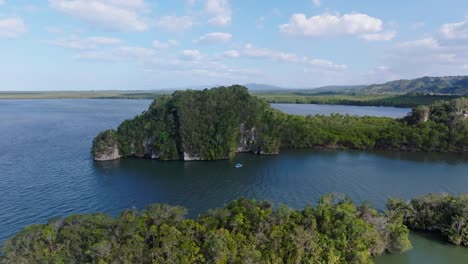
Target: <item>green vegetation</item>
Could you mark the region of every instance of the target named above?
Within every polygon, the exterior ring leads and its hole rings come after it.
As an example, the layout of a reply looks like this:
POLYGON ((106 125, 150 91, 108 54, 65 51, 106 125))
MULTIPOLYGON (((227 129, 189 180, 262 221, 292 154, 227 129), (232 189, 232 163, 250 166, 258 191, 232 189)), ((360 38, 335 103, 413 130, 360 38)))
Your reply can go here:
POLYGON ((266 93, 252 93, 256 96, 265 100, 270 103, 284 103, 307 104, 347 105, 368 106, 382 106, 405 107, 413 107, 423 105, 429 105, 441 100, 450 100, 458 97, 459 96, 447 95, 410 94, 401 95, 385 94, 378 94, 332 93, 317 93, 297 92, 293 93, 275 92, 270 92, 266 93))
POLYGON ((428 195, 419 197, 406 202, 401 200, 391 199, 387 206, 391 213, 402 216, 405 224, 411 229, 415 230, 437 232, 453 244, 458 245, 468 246, 468 195, 464 194, 459 196, 443 195, 428 195))
POLYGON ((312 93, 329 93, 352 94, 376 95, 379 94, 395 95, 418 94, 452 95, 464 96, 468 95, 468 76, 457 76, 435 77, 425 77, 408 80, 404 79, 392 81, 380 84, 347 86, 329 86, 312 89, 306 89, 312 93))
POLYGON ((448 151, 463 152, 468 151, 468 121, 464 111, 468 111, 468 98, 462 98, 438 102, 430 106, 422 106, 415 108, 411 115, 403 119, 397 119, 374 117, 359 117, 335 114, 330 116, 304 116, 289 115, 273 109, 264 101, 250 95, 243 86, 233 86, 200 91, 179 91, 170 96, 162 96, 156 99, 147 111, 133 119, 123 122, 116 131, 108 131, 96 137, 93 143, 94 157, 98 160, 114 159, 123 156, 158 158, 165 160, 205 160, 226 159, 234 156, 236 152, 252 152, 258 154, 267 154, 278 153, 280 148, 334 148, 372 150, 448 151))
POLYGON ((366 205, 357 206, 348 199, 337 195, 328 195, 323 197, 315 208, 308 206, 299 212, 282 205, 273 211, 271 203, 241 199, 232 202, 224 208, 212 210, 194 220, 185 218, 186 209, 157 204, 148 206, 141 212, 134 210, 125 210, 116 218, 100 213, 88 215, 75 215, 62 219, 52 219, 47 224, 29 226, 12 238, 5 242, 0 262, 5 263, 372 263, 372 256, 388 253, 396 253, 408 250, 411 246, 408 236, 409 232, 402 222, 403 218, 398 214, 380 213, 366 205))
MULTIPOLYGON (((133 119, 123 122, 115 132, 109 131, 103 134, 113 134, 112 140, 118 140, 120 155, 127 156, 158 158, 165 160, 184 159, 200 159, 205 160, 224 159, 232 157, 239 151, 249 151, 257 153, 274 153, 278 151, 279 145, 279 139, 271 134, 276 132, 273 118, 275 110, 271 109, 267 103, 249 95, 246 88, 239 86, 233 86, 229 88, 223 87, 209 90, 176 92, 171 96, 162 96, 157 98, 147 111, 133 119)), ((114 144, 101 134, 93 141, 93 150, 94 156, 109 156, 114 150, 102 152, 102 146, 113 146, 114 144)))
POLYGON ((449 76, 445 77, 425 77, 408 80, 398 80, 389 82, 382 84, 376 84, 367 86, 358 90, 361 93, 370 93, 374 94, 378 93, 385 94, 400 94, 417 93, 430 94, 453 95, 468 95, 468 76, 449 76))
POLYGON ((370 149, 389 150, 432 151, 447 151, 464 152, 468 151, 468 120, 463 112, 468 110, 468 98, 462 98, 449 101, 440 101, 428 107, 424 106, 416 107, 410 115, 402 119, 395 119, 376 117, 357 117, 336 114, 329 116, 308 116, 304 117, 284 114, 279 115, 277 122, 281 124, 280 136, 283 148, 311 148, 315 147, 326 148, 338 148, 372 150, 370 149))

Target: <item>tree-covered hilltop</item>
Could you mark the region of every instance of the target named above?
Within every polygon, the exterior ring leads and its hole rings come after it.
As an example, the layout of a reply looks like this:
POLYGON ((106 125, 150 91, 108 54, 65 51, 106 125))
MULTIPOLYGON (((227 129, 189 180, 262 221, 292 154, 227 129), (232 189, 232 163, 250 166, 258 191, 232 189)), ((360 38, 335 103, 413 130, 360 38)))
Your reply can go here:
POLYGON ((430 106, 417 107, 406 119, 396 119, 373 117, 359 117, 335 114, 330 116, 319 115, 306 117, 286 114, 272 108, 264 101, 250 95, 244 86, 232 86, 200 91, 178 91, 169 96, 163 96, 156 98, 147 111, 131 120, 124 121, 117 129, 102 132, 93 140, 93 152, 95 160, 108 160, 129 156, 155 158, 166 160, 210 160, 230 158, 237 152, 251 152, 259 154, 278 153, 280 148, 326 148, 428 151, 451 151, 464 152, 468 151, 468 123, 466 111, 468 111, 468 98, 462 98, 436 103, 430 106))
POLYGON ((404 252, 412 246, 408 238, 409 230, 402 224, 403 218, 396 214, 380 213, 366 205, 357 206, 348 199, 337 195, 328 195, 323 197, 315 208, 309 206, 300 211, 281 206, 274 210, 271 203, 242 199, 234 201, 223 208, 209 211, 195 219, 185 219, 185 208, 157 204, 148 206, 143 211, 125 210, 116 218, 103 214, 75 215, 60 219, 53 219, 46 224, 29 226, 12 238, 6 241, 3 248, 3 254, 0 258, 0 263, 177 263, 372 263, 372 256, 388 253, 404 252))
POLYGON ((468 194, 463 194, 458 196, 444 195, 427 195, 415 198, 407 202, 395 199, 391 199, 387 206, 391 213, 402 216, 405 224, 411 229, 415 230, 436 232, 439 233, 450 242, 456 245, 462 245, 468 247, 468 194))
POLYGON ((95 159, 100 160, 112 159, 116 156, 130 156, 156 158, 167 160, 207 160, 222 159, 233 157, 236 152, 247 151, 258 153, 277 153, 279 148, 279 138, 271 136, 275 131, 273 119, 275 111, 264 101, 251 96, 245 87, 239 86, 232 86, 200 91, 178 91, 169 96, 163 96, 156 98, 147 111, 133 119, 124 121, 116 131, 111 130, 102 132, 96 137, 93 143, 93 151, 95 159), (118 155, 114 155, 117 151, 118 155))

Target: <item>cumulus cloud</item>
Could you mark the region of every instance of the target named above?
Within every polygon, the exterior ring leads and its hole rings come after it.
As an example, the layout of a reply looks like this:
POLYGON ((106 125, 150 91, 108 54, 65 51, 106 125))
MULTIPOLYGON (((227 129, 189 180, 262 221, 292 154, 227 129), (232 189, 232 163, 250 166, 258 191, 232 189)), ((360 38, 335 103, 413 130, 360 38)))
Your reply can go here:
POLYGON ((289 23, 285 24, 279 26, 280 31, 286 35, 310 37, 318 37, 344 35, 355 35, 367 40, 388 40, 393 38, 396 32, 383 32, 383 22, 378 18, 372 17, 366 14, 358 13, 353 13, 341 15, 337 15, 326 13, 308 18, 305 14, 298 13, 300 14, 294 14, 290 19, 289 23))
POLYGON ((124 31, 134 31, 138 32, 145 31, 148 27, 144 20, 142 18, 142 10, 146 4, 141 0, 49 0, 49 5, 53 8, 63 13, 76 18, 96 27, 107 30, 124 31))
POLYGON ((232 38, 232 34, 228 33, 220 32, 212 32, 214 33, 209 33, 202 36, 196 40, 195 39, 195 43, 204 44, 215 44, 224 43, 230 41, 232 38))
POLYGON ((59 46, 70 49, 83 50, 96 49, 100 45, 113 45, 121 43, 120 39, 101 36, 94 36, 85 38, 81 38, 73 35, 66 38, 59 39, 48 41, 46 41, 50 44, 59 46))
POLYGON ((227 25, 231 23, 232 13, 229 2, 228 0, 206 0, 205 8, 207 13, 211 15, 212 17, 209 21, 210 24, 219 25, 227 25))
POLYGON ((152 44, 155 49, 164 49, 177 46, 178 44, 179 43, 175 40, 169 40, 166 42, 162 42, 158 40, 154 40, 152 44))
POLYGON ((198 60, 202 58, 202 55, 200 51, 198 50, 184 50, 180 52, 180 56, 179 57, 184 60, 198 60))
POLYGON ((193 22, 191 17, 189 16, 163 16, 159 18, 158 18, 156 22, 156 26, 162 30, 172 32, 183 31, 189 29, 193 26, 193 22))
POLYGON ((321 6, 321 0, 312 0, 313 4, 316 6, 321 6))
POLYGON ((10 17, 8 18, 0 18, 0 38, 14 38, 18 37, 24 33, 26 32, 26 28, 25 24, 21 18, 19 17, 10 17))

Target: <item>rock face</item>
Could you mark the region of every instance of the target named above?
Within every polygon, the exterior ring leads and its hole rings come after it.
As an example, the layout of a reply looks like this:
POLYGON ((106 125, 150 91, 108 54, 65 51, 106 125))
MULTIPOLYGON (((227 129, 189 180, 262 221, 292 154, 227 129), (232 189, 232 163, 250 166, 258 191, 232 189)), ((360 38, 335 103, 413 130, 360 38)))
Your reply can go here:
POLYGON ((116 132, 115 130, 107 130, 98 134, 93 141, 93 156, 94 160, 99 161, 106 161, 118 159, 122 157, 119 148, 116 132))
POLYGON ((191 154, 186 152, 184 152, 183 155, 183 160, 186 161, 190 161, 201 160, 201 158, 196 156, 196 155, 191 154))
POLYGON ((255 143, 256 139, 256 131, 255 127, 249 129, 244 125, 246 124, 242 123, 240 129, 240 141, 239 145, 237 149, 237 152, 249 152, 253 151, 253 147, 255 143))
POLYGON ((118 159, 122 157, 122 155, 120 155, 118 146, 119 145, 115 144, 108 150, 104 152, 94 154, 94 160, 97 161, 107 161, 114 160, 118 159))

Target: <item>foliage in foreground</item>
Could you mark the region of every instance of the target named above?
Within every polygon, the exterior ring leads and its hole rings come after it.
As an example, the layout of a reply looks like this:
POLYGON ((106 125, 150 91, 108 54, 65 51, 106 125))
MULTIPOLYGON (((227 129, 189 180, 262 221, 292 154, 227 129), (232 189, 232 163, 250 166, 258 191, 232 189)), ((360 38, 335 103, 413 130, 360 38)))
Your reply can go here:
POLYGON ((157 204, 148 206, 141 212, 134 210, 125 210, 116 219, 104 214, 76 215, 61 219, 50 220, 48 224, 30 226, 6 242, 3 249, 4 256, 0 258, 1 263, 372 263, 371 256, 385 253, 402 252, 411 247, 408 237, 409 230, 402 224, 402 217, 396 214, 382 214, 365 205, 357 206, 348 199, 333 195, 328 195, 323 197, 315 208, 308 206, 300 212, 283 206, 273 211, 271 203, 241 199, 232 202, 224 208, 212 210, 194 220, 184 218, 185 208, 157 204))
POLYGON ((425 231, 438 232, 450 242, 456 245, 468 246, 468 195, 464 194, 459 196, 443 195, 427 195, 418 197, 407 202, 401 200, 391 199, 387 206, 392 213, 400 215, 404 217, 404 223, 411 229, 425 231))

